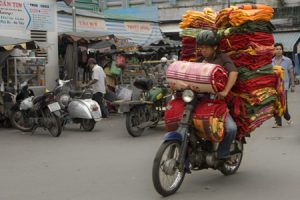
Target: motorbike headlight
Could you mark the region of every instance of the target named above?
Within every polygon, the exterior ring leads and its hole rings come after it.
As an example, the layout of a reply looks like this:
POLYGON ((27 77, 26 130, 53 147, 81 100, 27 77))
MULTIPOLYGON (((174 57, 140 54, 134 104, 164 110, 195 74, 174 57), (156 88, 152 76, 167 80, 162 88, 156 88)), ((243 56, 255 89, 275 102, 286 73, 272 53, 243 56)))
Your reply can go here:
POLYGON ((60 97, 59 101, 61 105, 61 106, 66 107, 68 105, 70 98, 70 96, 68 95, 64 95, 60 96, 60 97))
POLYGON ((182 93, 182 97, 184 101, 184 102, 189 103, 194 99, 194 92, 191 90, 184 90, 183 95, 182 93))

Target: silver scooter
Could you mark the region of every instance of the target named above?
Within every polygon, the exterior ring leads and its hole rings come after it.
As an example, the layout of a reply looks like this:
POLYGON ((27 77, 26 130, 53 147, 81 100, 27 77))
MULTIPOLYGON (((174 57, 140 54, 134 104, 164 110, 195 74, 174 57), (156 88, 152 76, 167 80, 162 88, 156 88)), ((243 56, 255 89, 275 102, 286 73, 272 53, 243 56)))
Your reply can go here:
POLYGON ((85 89, 82 91, 75 91, 71 90, 70 81, 72 80, 58 80, 58 85, 55 89, 55 95, 57 100, 60 104, 62 108, 65 112, 65 115, 63 119, 63 126, 69 123, 80 123, 80 127, 87 131, 91 131, 94 129, 95 123, 101 120, 102 118, 101 110, 99 105, 96 101, 92 100, 93 91, 90 89, 85 89))

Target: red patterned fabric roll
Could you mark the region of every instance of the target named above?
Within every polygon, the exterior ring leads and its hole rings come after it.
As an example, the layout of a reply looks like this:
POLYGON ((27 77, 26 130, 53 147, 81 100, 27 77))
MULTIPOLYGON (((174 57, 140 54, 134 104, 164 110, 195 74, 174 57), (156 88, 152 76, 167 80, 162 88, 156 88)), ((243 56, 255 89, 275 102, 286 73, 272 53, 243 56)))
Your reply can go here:
POLYGON ((181 61, 176 61, 169 66, 166 73, 167 81, 170 87, 174 90, 179 90, 190 89, 194 91, 199 93, 204 92, 214 93, 223 90, 226 84, 228 79, 228 75, 226 70, 222 67, 218 65, 205 63, 197 63, 181 61))

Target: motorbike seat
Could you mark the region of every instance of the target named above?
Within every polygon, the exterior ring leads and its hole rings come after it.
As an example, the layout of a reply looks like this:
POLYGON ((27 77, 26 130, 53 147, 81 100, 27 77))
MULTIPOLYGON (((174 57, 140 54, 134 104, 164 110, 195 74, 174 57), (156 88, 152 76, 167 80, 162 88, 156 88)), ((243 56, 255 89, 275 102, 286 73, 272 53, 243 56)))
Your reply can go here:
POLYGON ((45 95, 40 95, 33 98, 33 104, 34 104, 40 101, 44 96, 45 95))
POLYGON ((135 81, 134 82, 134 86, 139 89, 146 91, 151 89, 153 86, 153 81, 150 79, 139 79, 135 81))
POLYGON ((71 98, 78 97, 80 97, 83 93, 83 91, 79 91, 71 90, 69 93, 71 98))

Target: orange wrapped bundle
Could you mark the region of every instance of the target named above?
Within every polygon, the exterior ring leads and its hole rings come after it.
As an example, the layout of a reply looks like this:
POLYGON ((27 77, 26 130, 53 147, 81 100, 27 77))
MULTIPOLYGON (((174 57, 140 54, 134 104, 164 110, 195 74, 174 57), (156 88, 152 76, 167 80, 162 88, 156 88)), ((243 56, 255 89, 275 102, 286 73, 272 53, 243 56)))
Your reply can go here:
POLYGON ((203 12, 190 10, 186 11, 186 12, 183 16, 182 22, 180 23, 180 27, 181 29, 190 28, 198 28, 211 29, 215 29, 215 27, 216 13, 210 8, 204 8, 203 12))
POLYGON ((216 26, 219 27, 239 26, 249 21, 256 21, 260 20, 265 21, 270 21, 273 15, 273 11, 272 7, 266 5, 260 4, 256 4, 252 5, 248 4, 249 5, 234 6, 224 9, 219 12, 219 14, 216 19, 216 26))

